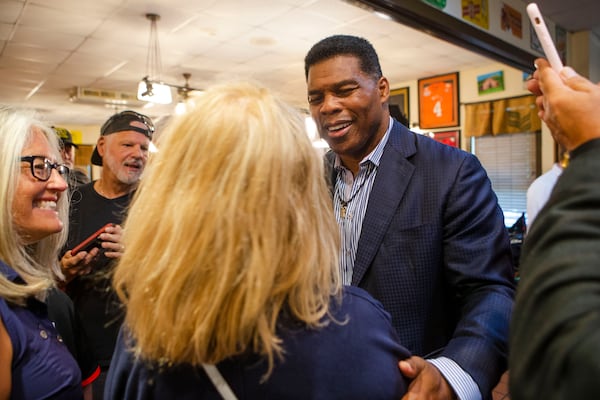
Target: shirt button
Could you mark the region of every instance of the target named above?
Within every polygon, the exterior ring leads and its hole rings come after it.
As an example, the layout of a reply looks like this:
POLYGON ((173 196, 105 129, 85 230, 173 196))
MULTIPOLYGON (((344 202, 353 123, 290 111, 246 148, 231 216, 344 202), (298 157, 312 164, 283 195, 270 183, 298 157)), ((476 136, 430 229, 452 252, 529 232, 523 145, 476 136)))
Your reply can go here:
POLYGON ((48 338, 48 334, 45 330, 41 330, 40 332, 40 336, 44 339, 47 339, 48 338))

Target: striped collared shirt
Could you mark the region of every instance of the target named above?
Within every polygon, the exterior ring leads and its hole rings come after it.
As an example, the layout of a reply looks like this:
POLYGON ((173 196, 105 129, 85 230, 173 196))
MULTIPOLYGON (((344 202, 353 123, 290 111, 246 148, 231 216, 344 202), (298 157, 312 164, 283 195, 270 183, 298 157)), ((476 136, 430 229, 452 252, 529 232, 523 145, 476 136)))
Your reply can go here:
POLYGON ((359 170, 355 178, 351 171, 342 165, 339 156, 336 156, 334 166, 337 173, 334 191, 334 210, 339 227, 341 238, 340 261, 340 269, 343 284, 350 285, 352 281, 352 276, 356 252, 369 197, 376 175, 379 164, 393 124, 391 116, 388 128, 384 136, 372 152, 359 163, 359 170))

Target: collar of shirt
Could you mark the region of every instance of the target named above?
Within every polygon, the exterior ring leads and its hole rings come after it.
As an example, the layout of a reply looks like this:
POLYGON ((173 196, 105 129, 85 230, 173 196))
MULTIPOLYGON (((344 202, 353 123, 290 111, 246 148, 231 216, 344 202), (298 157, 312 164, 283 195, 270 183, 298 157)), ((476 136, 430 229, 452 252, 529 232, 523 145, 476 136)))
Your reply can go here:
MULTIPOLYGON (((392 117, 389 117, 389 121, 387 130, 383 137, 377 145, 374 150, 361 160, 360 165, 362 165, 370 161, 375 167, 379 166, 380 161, 386 144, 387 144, 393 123, 392 117)), ((335 158, 334 167, 339 175, 341 169, 345 169, 341 162, 340 156, 336 154, 335 158)))
POLYGON ((392 121, 390 117, 389 126, 384 136, 372 152, 361 161, 355 183, 352 173, 341 164, 341 160, 336 155, 335 168, 337 175, 334 192, 334 213, 340 229, 340 270, 342 281, 345 285, 350 285, 352 281, 354 263, 363 221, 370 193, 375 177, 377 168, 379 164, 392 127, 392 121), (340 196, 340 192, 348 193, 345 202, 340 196))
POLYGON ((25 283, 23 280, 15 270, 6 264, 2 261, 0 261, 0 273, 6 277, 9 281, 16 283, 25 283))

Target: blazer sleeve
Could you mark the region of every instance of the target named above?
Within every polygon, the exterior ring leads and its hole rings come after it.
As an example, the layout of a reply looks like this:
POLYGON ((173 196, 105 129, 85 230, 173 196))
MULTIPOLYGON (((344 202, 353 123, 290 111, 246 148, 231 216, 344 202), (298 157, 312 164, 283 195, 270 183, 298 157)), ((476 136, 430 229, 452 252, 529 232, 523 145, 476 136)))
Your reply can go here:
POLYGON ((508 333, 514 297, 513 270, 509 239, 502 212, 486 172, 475 156, 466 153, 453 181, 443 213, 443 257, 451 293, 459 311, 458 322, 451 339, 441 354, 455 360, 477 383, 484 398, 489 398, 499 376, 506 370, 508 351, 508 333))
POLYGON ((512 399, 567 399, 600 398, 600 387, 597 383, 600 372, 600 265, 600 140, 594 140, 583 145, 572 153, 571 162, 560 177, 548 202, 541 211, 526 238, 522 249, 521 274, 511 329, 509 366, 511 371, 509 384, 512 399))
POLYGON ((485 170, 474 155, 440 143, 395 124, 391 132, 379 166, 364 219, 354 267, 353 280, 374 295, 388 311, 404 345, 417 355, 428 358, 443 356, 451 359, 474 379, 484 399, 491 399, 492 391, 507 368, 508 331, 514 296, 513 266, 509 240, 502 213, 485 170), (362 271, 363 278, 357 278, 362 271))

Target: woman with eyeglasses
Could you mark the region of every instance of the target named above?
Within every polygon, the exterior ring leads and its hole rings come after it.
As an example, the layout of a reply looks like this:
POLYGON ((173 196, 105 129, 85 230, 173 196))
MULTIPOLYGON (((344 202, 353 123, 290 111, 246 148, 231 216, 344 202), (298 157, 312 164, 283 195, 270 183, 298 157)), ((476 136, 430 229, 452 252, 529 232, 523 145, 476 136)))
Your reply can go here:
POLYGON ((33 114, 0 105, 0 202, 2 206, 0 213, 0 399, 82 399, 81 375, 78 365, 63 342, 52 322, 48 319, 45 301, 48 290, 54 286, 56 276, 62 277, 56 254, 66 238, 66 226, 68 215, 67 183, 64 178, 70 169, 58 162, 61 158, 55 133, 34 119, 33 114))

